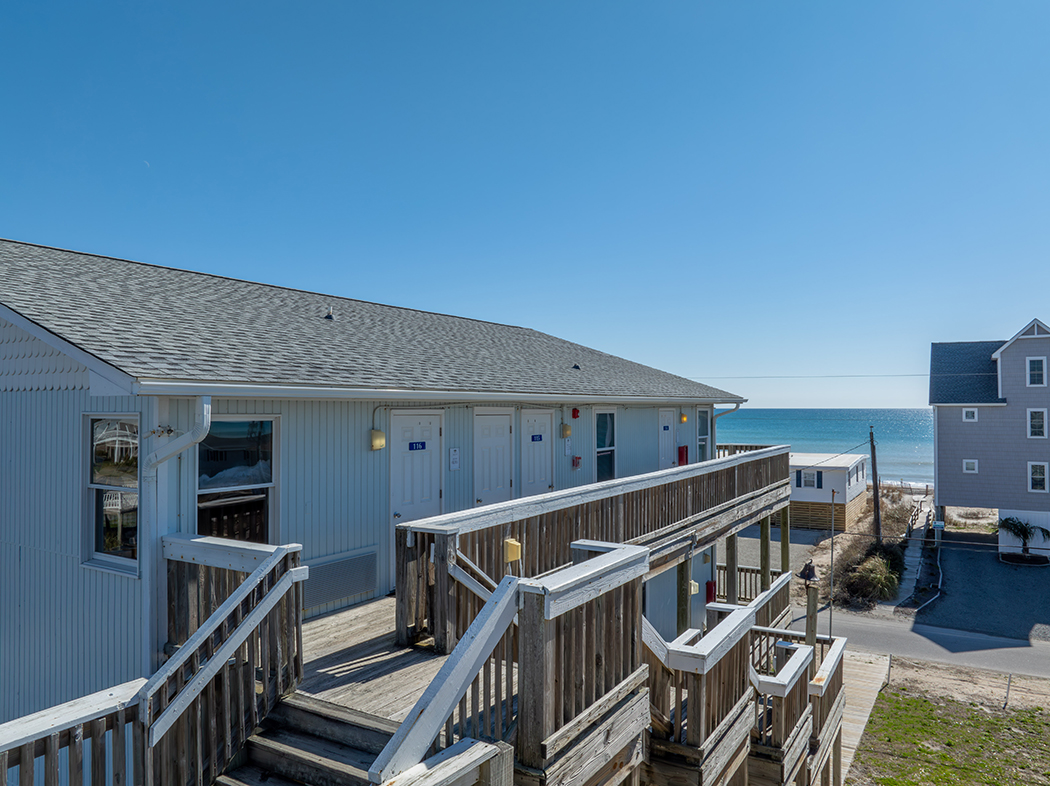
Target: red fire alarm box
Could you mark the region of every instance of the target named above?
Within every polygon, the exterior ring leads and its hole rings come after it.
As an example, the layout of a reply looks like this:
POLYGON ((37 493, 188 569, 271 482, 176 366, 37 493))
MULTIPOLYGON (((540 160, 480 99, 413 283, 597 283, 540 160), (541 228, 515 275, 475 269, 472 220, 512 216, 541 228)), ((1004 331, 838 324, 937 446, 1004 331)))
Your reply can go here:
POLYGON ((683 466, 688 464, 688 446, 678 446, 678 465, 683 466))
POLYGON ((572 456, 572 467, 574 470, 581 468, 582 457, 578 456, 572 456))

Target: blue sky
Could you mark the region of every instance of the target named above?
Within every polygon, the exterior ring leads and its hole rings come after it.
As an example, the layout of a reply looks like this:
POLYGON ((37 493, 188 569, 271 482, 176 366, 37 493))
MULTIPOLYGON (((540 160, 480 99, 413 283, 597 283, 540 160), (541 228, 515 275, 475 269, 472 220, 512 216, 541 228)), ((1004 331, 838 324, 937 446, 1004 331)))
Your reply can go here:
POLYGON ((0 22, 0 233, 3 237, 527 326, 729 389, 759 406, 925 406, 927 385, 927 372, 930 341, 1006 339, 1036 316, 1048 321, 1050 224, 1050 2, 726 2, 663 3, 236 3, 6 4, 0 22))

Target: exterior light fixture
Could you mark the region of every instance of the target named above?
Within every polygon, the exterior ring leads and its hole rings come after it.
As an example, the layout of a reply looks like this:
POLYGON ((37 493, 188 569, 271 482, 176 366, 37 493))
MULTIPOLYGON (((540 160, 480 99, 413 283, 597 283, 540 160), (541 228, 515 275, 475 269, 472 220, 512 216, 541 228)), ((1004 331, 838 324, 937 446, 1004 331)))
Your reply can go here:
POLYGON ((386 445, 386 436, 384 432, 380 430, 373 429, 371 432, 371 450, 375 451, 384 449, 386 445))
POLYGON ((680 416, 680 422, 684 424, 688 421, 688 419, 687 415, 683 412, 680 416))
POLYGON ((561 426, 561 437, 566 438, 570 437, 572 432, 571 424, 563 423, 561 426))

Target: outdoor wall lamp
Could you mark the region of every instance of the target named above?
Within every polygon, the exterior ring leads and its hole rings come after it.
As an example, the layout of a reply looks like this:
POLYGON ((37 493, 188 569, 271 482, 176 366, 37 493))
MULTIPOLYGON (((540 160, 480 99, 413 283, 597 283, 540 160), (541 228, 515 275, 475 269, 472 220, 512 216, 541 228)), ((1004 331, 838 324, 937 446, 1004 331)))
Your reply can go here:
POLYGON ((688 421, 688 416, 684 413, 683 412, 680 416, 680 422, 684 424, 688 421))
POLYGON ((563 423, 561 426, 561 438, 567 438, 571 436, 571 425, 567 423, 563 423))
POLYGON ((384 432, 380 430, 373 429, 371 432, 371 450, 375 451, 378 450, 382 450, 386 445, 386 436, 384 432))

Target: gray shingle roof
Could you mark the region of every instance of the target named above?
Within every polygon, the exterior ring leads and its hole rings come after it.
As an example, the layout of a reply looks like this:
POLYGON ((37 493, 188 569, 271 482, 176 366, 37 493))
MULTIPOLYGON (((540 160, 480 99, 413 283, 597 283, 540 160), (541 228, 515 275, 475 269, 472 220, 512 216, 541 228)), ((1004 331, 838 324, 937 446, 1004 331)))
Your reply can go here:
POLYGON ((1002 403, 1006 401, 998 397, 998 383, 996 362, 990 356, 1006 342, 1002 341, 933 343, 931 347, 930 376, 930 404, 965 404, 1002 403))
POLYGON ((340 387, 352 388, 567 395, 571 397, 639 396, 663 399, 737 401, 739 397, 721 390, 529 329, 384 305, 0 239, 0 303, 74 345, 134 377, 144 379, 340 387), (334 307, 334 320, 323 319, 329 306, 334 307))

